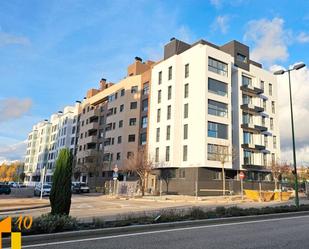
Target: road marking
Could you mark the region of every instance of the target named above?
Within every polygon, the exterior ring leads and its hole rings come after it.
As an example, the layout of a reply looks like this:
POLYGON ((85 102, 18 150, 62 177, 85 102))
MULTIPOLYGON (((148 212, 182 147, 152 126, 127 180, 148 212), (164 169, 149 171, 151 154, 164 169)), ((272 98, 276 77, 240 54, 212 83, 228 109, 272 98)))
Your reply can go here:
MULTIPOLYGON (((220 227, 237 225, 246 224, 250 224, 266 222, 274 221, 287 220, 305 218, 309 218, 308 214, 302 216, 290 217, 269 219, 250 221, 236 222, 221 224, 206 225, 200 226, 190 227, 178 228, 162 230, 143 232, 115 235, 98 237, 94 238, 87 238, 83 239, 71 240, 55 242, 44 243, 31 245, 25 245, 21 247, 23 248, 27 248, 44 247, 46 246, 57 245, 75 243, 91 241, 104 240, 117 238, 130 237, 138 236, 143 235, 155 234, 171 232, 202 229, 205 228, 220 227)), ((2 248, 5 249, 11 249, 8 247, 6 248, 2 248)))

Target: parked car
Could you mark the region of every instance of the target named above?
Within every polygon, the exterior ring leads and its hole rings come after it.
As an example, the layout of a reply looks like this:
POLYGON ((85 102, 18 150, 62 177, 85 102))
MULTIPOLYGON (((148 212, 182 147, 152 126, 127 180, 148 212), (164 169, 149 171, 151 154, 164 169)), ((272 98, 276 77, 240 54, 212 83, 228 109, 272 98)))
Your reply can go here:
POLYGON ((41 194, 41 188, 42 190, 42 196, 49 196, 50 194, 51 189, 51 185, 49 184, 43 184, 43 190, 42 188, 42 184, 40 183, 36 185, 34 189, 34 196, 40 196, 41 194))
POLYGON ((11 192, 11 187, 9 185, 1 183, 0 186, 0 194, 4 194, 9 195, 11 192))
POLYGON ((21 188, 20 183, 12 181, 9 181, 8 184, 11 188, 20 188, 20 186, 21 188))
POLYGON ((75 193, 89 193, 90 191, 90 189, 86 183, 82 182, 72 182, 72 192, 75 193))

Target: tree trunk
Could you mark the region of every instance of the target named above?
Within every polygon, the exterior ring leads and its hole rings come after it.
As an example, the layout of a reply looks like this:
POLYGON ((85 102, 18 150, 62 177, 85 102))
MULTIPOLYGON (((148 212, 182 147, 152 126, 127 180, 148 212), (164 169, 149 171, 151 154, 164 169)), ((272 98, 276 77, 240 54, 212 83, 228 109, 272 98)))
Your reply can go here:
POLYGON ((226 190, 225 183, 225 173, 224 164, 222 164, 222 181, 223 187, 222 185, 223 189, 222 192, 223 190, 223 196, 225 196, 225 188, 226 190))

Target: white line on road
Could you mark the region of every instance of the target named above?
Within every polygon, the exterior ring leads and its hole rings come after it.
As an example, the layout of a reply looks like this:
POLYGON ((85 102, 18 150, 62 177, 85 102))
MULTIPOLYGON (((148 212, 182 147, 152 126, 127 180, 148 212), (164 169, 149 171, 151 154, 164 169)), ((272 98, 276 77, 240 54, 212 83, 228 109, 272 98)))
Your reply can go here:
MULTIPOLYGON (((75 243, 91 241, 104 240, 117 238, 130 237, 144 235, 163 233, 179 231, 193 230, 206 228, 217 227, 231 226, 236 225, 246 224, 250 224, 266 222, 274 221, 287 220, 305 218, 309 218, 308 214, 303 216, 291 217, 268 219, 252 221, 237 222, 222 224, 205 225, 201 226, 192 227, 178 228, 162 230, 143 232, 116 235, 99 237, 93 238, 87 238, 83 239, 71 240, 55 242, 36 244, 32 245, 26 245, 21 247, 23 248, 27 248, 44 247, 46 246, 57 245, 75 243)), ((9 247, 7 248, 2 248, 5 249, 10 249, 9 247)))

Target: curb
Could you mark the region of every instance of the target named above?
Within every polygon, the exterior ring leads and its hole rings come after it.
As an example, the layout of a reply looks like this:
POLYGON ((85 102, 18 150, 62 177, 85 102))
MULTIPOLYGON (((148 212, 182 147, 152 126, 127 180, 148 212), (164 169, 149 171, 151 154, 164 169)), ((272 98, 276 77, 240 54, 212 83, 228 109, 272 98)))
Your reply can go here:
POLYGON ((50 207, 50 204, 44 204, 44 205, 29 207, 14 208, 12 209, 1 209, 0 212, 0 216, 2 213, 9 212, 14 212, 18 211, 31 210, 43 208, 48 207, 50 207))
MULTIPOLYGON (((309 215, 309 211, 301 211, 297 212, 293 212, 270 214, 265 215, 243 216, 223 218, 208 219, 196 220, 182 221, 163 223, 152 224, 142 225, 135 225, 123 227, 107 228, 73 231, 59 233, 49 234, 33 235, 23 236, 23 245, 29 245, 35 243, 44 243, 57 242, 62 240, 69 239, 87 237, 106 236, 136 232, 147 231, 152 231, 161 229, 182 228, 192 226, 213 225, 227 223, 225 224, 236 222, 255 221, 269 219, 274 219, 288 217, 293 217, 309 215)), ((10 241, 10 238, 3 238, 3 242, 7 245, 10 241)))

